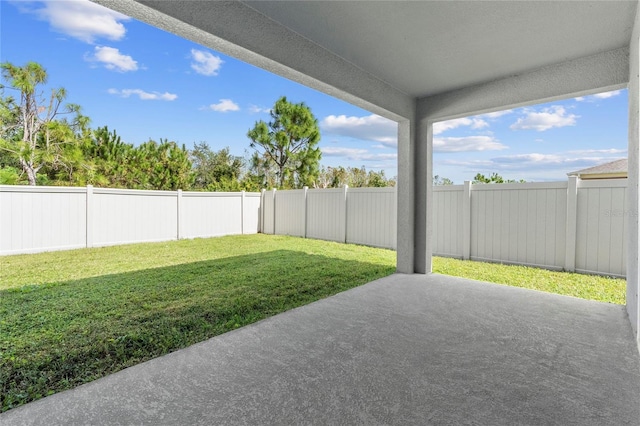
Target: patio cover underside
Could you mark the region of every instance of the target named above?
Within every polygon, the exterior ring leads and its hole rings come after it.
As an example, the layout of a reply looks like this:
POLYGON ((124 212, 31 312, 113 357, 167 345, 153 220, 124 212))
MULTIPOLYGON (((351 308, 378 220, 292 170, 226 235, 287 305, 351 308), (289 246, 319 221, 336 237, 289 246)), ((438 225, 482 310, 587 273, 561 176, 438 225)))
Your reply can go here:
POLYGON ((516 424, 607 425, 637 424, 640 413, 640 359, 623 306, 614 305, 438 275, 406 275, 396 274, 150 361, 80 387, 35 402, 0 415, 0 425, 41 424, 425 424, 451 424, 512 425, 516 424))

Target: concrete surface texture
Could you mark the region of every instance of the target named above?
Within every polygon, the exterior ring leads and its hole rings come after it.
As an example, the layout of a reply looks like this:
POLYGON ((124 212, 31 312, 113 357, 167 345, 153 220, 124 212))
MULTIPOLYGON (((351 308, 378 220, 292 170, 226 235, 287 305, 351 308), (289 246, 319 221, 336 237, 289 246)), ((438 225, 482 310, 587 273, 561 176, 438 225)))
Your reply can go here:
POLYGON ((141 424, 164 425, 217 424, 325 424, 552 425, 637 425, 640 418, 640 358, 623 306, 614 305, 438 275, 406 275, 396 274, 150 361, 71 390, 26 405, 0 415, 0 425, 141 424))

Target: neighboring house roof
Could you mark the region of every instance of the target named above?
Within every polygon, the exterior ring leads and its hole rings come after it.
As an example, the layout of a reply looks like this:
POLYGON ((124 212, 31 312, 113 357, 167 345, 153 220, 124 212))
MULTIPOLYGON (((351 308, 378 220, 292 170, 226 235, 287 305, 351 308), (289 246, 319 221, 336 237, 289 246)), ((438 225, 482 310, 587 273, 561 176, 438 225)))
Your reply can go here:
POLYGON ((626 178, 628 169, 628 159, 621 159, 615 161, 584 169, 568 173, 568 176, 576 176, 582 179, 597 179, 620 178, 626 178))

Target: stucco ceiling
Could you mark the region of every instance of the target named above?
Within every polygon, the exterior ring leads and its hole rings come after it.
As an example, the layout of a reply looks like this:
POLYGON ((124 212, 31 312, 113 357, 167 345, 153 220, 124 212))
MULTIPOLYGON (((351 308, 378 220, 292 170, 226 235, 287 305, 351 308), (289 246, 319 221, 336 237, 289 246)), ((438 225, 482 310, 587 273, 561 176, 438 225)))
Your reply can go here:
POLYGON ((636 2, 594 2, 574 1, 552 2, 521 1, 399 2, 368 2, 358 1, 340 2, 314 1, 292 2, 250 1, 245 3, 266 16, 411 96, 422 97, 508 76, 544 66, 619 48, 628 45, 634 21, 636 2))
MULTIPOLYGON (((534 71, 549 66, 606 52, 620 51, 629 45, 638 1, 269 1, 167 0, 91 0, 216 50, 382 114, 390 118, 410 116, 415 99, 441 94, 534 71)), ((587 87, 575 90, 589 91, 587 87)))

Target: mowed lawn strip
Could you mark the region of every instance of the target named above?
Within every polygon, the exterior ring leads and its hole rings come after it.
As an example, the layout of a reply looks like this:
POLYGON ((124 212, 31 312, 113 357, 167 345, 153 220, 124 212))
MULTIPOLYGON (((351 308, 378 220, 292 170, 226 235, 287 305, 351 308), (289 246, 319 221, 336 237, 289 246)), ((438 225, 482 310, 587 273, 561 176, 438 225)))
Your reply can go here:
POLYGON ((449 258, 433 258, 433 271, 438 273, 472 279, 525 288, 575 297, 584 299, 625 305, 626 296, 626 283, 625 279, 604 276, 580 274, 560 271, 552 271, 538 268, 516 265, 508 265, 493 263, 461 260, 449 258))
MULTIPOLYGON (((3 411, 56 392, 67 389, 284 311, 343 291, 393 273, 395 269, 395 251, 307 239, 262 234, 154 243, 15 256, 0 257, 0 397, 3 411)), ((616 303, 624 303, 624 281, 536 269, 439 258, 434 258, 434 272, 531 288, 616 303)))
POLYGON ((0 261, 0 395, 3 411, 50 394, 67 389, 273 315, 394 273, 396 256, 393 251, 313 240, 279 236, 253 235, 190 240, 4 257, 0 261))

